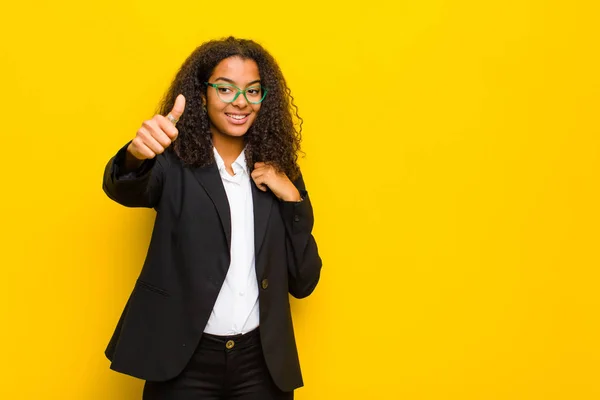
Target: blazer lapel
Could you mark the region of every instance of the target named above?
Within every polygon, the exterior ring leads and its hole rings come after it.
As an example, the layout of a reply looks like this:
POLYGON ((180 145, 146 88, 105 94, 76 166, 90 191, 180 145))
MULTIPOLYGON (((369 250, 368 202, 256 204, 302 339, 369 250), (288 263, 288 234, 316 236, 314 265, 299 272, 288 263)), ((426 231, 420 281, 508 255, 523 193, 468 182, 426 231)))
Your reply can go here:
POLYGON ((251 181, 252 193, 253 198, 254 218, 255 244, 255 255, 258 256, 261 247, 264 240, 268 222, 268 220, 273 201, 273 194, 269 192, 264 192, 259 189, 253 181, 251 181))
POLYGON ((204 188, 214 204, 216 208, 222 224, 226 237, 229 249, 231 249, 231 224, 230 209, 225 190, 216 163, 209 166, 200 168, 192 168, 193 173, 197 180, 204 188))
MULTIPOLYGON (((217 210, 227 239, 228 246, 231 250, 231 221, 229 205, 224 187, 218 170, 216 164, 209 165, 211 166, 200 168, 192 168, 193 175, 204 188, 211 199, 217 210)), ((252 193, 254 214, 255 252, 257 271, 259 277, 263 266, 259 265, 258 260, 258 255, 265 237, 269 218, 273 202, 273 194, 269 192, 264 192, 258 189, 255 183, 251 180, 250 184, 252 193)))

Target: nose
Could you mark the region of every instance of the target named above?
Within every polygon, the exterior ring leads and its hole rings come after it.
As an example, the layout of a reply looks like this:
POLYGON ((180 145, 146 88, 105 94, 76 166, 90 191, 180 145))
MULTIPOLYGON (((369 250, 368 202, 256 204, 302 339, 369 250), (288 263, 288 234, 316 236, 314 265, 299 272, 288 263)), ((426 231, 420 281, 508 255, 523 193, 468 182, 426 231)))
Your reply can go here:
POLYGON ((245 108, 248 104, 248 103, 245 98, 244 94, 243 92, 238 95, 238 96, 232 104, 237 107, 240 108, 245 108))

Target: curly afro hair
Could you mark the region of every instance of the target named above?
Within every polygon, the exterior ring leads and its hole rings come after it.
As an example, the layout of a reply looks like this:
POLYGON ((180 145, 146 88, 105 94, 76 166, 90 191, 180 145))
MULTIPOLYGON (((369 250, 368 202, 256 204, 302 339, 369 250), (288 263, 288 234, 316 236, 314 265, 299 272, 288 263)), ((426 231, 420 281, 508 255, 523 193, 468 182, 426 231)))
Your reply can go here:
POLYGON ((208 88, 206 84, 214 69, 222 60, 231 57, 254 60, 258 67, 262 86, 268 89, 268 93, 261 105, 261 109, 252 125, 244 136, 247 164, 252 167, 256 162, 265 162, 271 164, 284 173, 292 180, 296 179, 300 173, 297 162, 300 149, 302 122, 290 90, 276 61, 262 46, 251 40, 229 37, 224 39, 208 41, 197 47, 184 62, 158 108, 158 113, 165 115, 171 110, 178 95, 183 94, 186 99, 186 108, 177 125, 179 132, 178 138, 170 148, 186 166, 202 167, 214 163, 209 117, 202 105, 202 98, 206 96, 208 88))

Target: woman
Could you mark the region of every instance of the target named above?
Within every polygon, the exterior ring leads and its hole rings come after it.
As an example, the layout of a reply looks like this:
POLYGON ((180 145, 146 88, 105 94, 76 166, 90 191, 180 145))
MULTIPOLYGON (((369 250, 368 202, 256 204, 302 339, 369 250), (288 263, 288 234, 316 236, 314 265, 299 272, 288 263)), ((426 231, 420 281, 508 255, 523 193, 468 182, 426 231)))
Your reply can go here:
POLYGON ((230 37, 224 40, 206 42, 196 49, 184 63, 167 93, 157 115, 142 124, 135 137, 110 160, 105 169, 103 189, 110 198, 127 207, 153 207, 157 213, 151 241, 143 268, 106 351, 112 369, 146 380, 143 399, 293 399, 293 390, 303 385, 293 330, 288 292, 297 298, 307 297, 314 289, 320 277, 321 261, 312 233, 314 215, 297 162, 301 136, 294 124, 290 91, 275 60, 256 42, 230 37))

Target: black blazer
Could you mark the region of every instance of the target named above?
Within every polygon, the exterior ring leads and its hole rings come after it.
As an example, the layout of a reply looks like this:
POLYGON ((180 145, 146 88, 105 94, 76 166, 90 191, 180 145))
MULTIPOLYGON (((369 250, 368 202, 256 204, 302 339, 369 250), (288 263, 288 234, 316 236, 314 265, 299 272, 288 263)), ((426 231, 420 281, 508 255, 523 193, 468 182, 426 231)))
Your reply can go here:
MULTIPOLYGON (((231 227, 228 201, 216 164, 201 168, 186 167, 170 150, 144 163, 138 173, 121 175, 126 151, 126 145, 106 165, 102 188, 110 198, 126 207, 153 207, 157 213, 149 249, 143 267, 106 350, 106 356, 112 361, 111 369, 149 381, 164 381, 177 376, 186 366, 198 344, 226 275, 230 262, 231 227)), ((312 234, 313 220, 312 207, 301 176, 294 183, 305 199, 300 202, 280 202, 270 191, 262 192, 252 182, 255 234, 255 267, 259 287, 260 333, 266 363, 276 385, 283 391, 290 391, 303 385, 294 334, 288 293, 299 299, 308 296, 318 283, 322 263, 312 234)))

